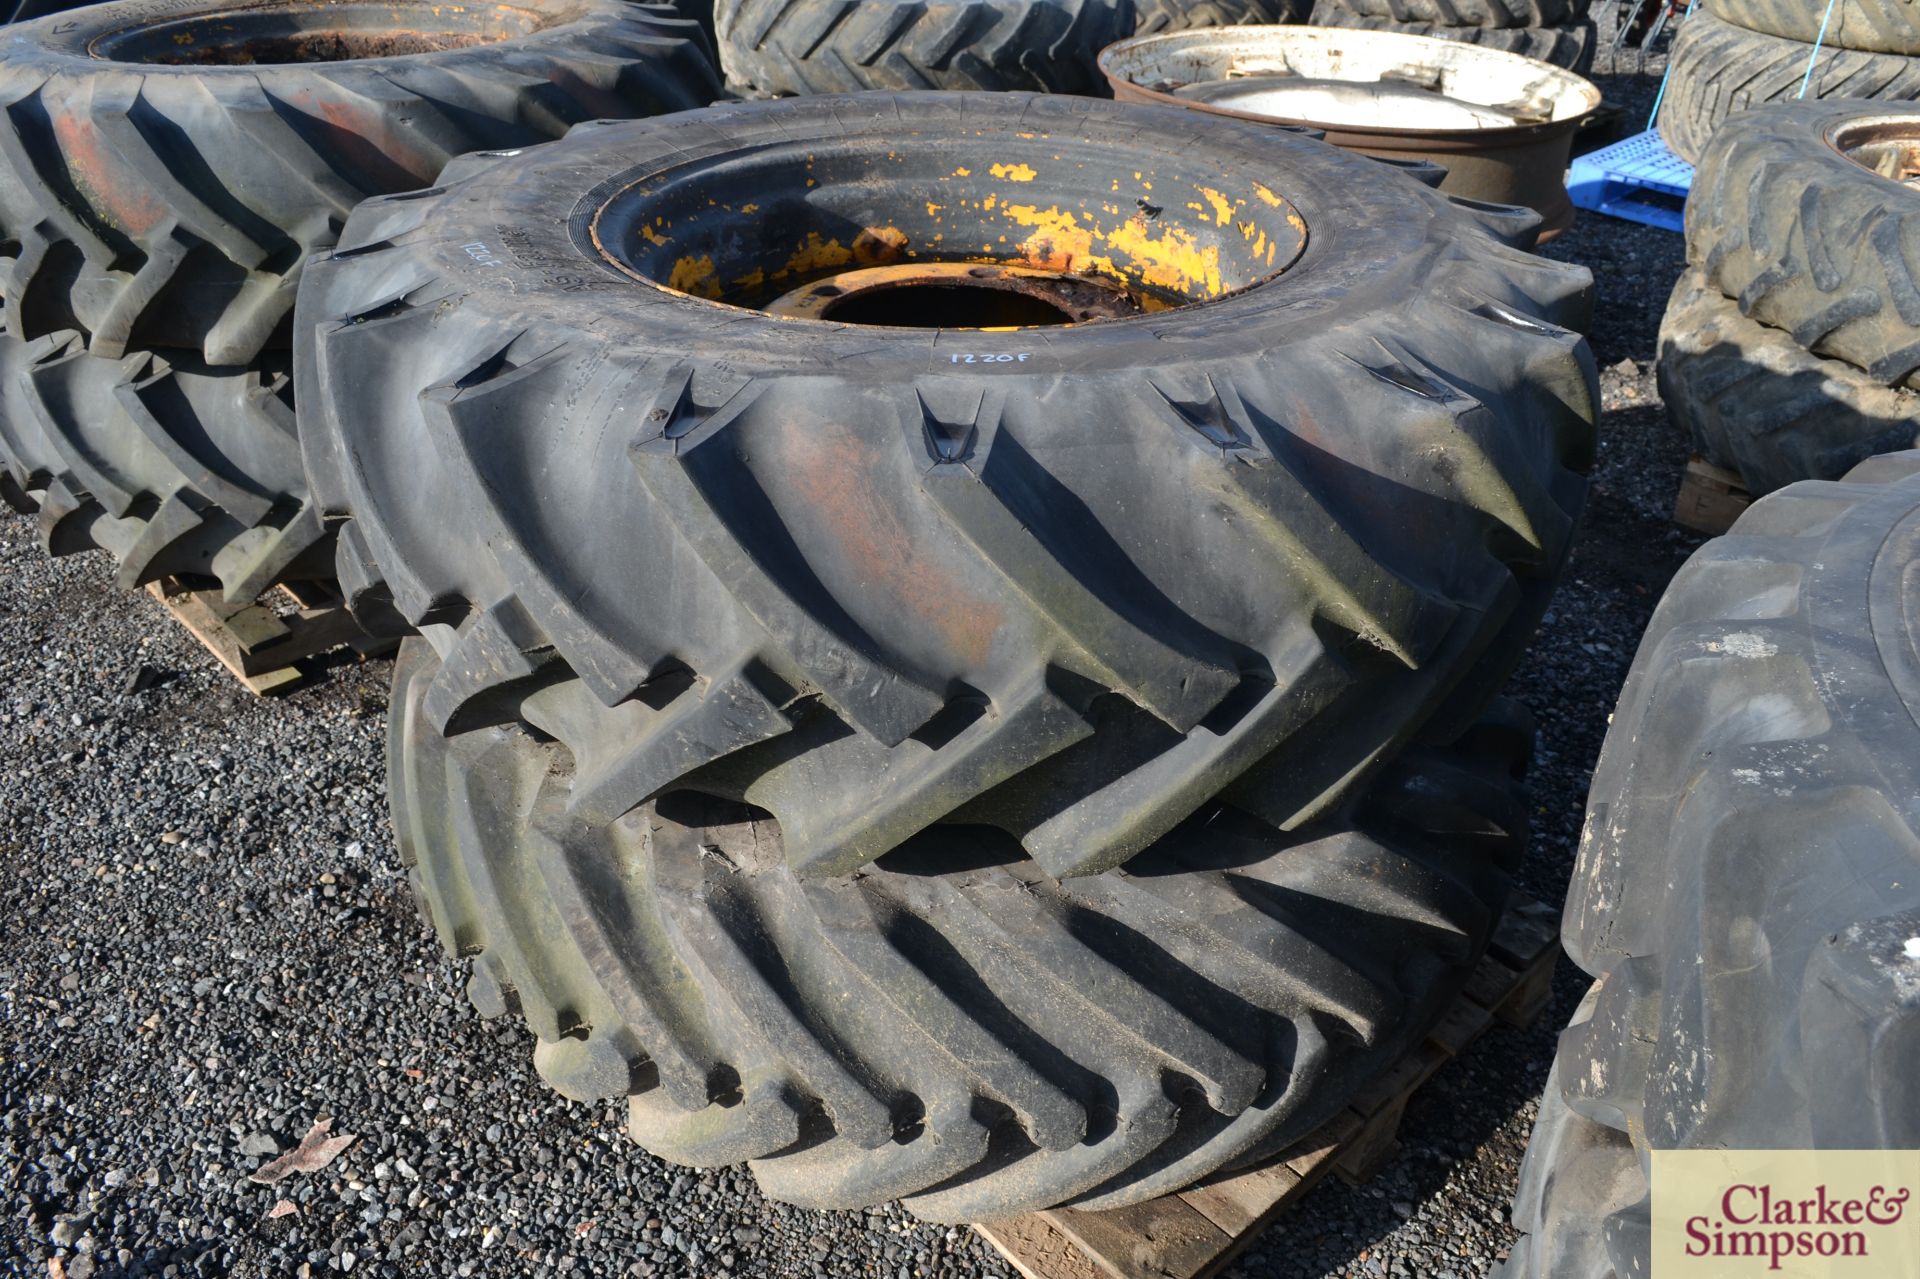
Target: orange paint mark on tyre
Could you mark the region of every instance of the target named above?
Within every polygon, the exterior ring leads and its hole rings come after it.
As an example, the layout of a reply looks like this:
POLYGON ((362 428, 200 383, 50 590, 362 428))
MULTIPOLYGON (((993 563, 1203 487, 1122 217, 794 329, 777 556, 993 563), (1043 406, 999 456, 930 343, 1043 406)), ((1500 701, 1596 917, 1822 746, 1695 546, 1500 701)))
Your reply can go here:
POLYGON ((92 198, 93 203, 110 225, 137 240, 167 223, 171 215, 165 201, 137 175, 126 172, 106 139, 102 138, 89 118, 76 112, 62 111, 52 114, 53 127, 73 181, 92 198))

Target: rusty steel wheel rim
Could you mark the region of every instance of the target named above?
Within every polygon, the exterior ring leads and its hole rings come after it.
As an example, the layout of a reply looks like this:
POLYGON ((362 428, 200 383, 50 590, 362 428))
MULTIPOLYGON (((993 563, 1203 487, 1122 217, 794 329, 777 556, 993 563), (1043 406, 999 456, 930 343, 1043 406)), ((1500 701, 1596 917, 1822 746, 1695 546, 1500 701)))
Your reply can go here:
POLYGON ((1091 322, 1139 314, 1156 307, 1153 299, 1136 296, 1115 283, 1089 276, 1002 263, 982 264, 934 262, 863 268, 814 280, 769 302, 764 309, 775 316, 847 323, 885 323, 897 327, 971 328, 1000 330, 1091 322))
POLYGON ((1002 329, 1112 322, 1229 297, 1284 274, 1307 248, 1308 225, 1291 201, 1254 174, 1210 174, 1181 155, 1035 131, 987 156, 974 138, 943 139, 937 147, 910 149, 869 137, 826 148, 773 146, 674 164, 595 195, 576 216, 577 235, 593 255, 638 282, 718 305, 790 320, 905 328, 1002 329))
POLYGON ((1920 190, 1920 121, 1910 115, 1861 118, 1830 129, 1826 138, 1827 144, 1845 158, 1888 181, 1910 190, 1920 190))

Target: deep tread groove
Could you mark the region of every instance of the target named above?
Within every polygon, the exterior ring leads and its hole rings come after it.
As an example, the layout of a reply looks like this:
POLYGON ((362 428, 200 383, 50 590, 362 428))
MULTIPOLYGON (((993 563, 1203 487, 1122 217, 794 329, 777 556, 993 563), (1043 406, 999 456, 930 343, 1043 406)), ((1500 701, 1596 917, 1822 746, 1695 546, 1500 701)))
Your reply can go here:
POLYGON ((308 507, 284 358, 258 370, 210 368, 185 353, 110 360, 84 352, 77 334, 65 333, 28 342, 0 335, 0 466, 24 495, 42 507, 50 544, 65 553, 97 546, 115 556, 120 584, 129 589, 164 576, 189 575, 218 579, 230 602, 248 602, 277 580, 321 579, 334 573, 331 541, 308 507), (82 505, 98 516, 75 518, 82 505))
MULTIPOLYGON (((867 3, 862 0, 716 0, 714 15, 721 62, 729 82, 764 93, 801 95, 879 90, 950 89, 1092 93, 1103 83, 1093 63, 1100 49, 1131 34, 1132 6, 1122 0, 919 0, 915 3, 867 3)), ((1207 0, 1224 9, 1238 3, 1266 7, 1277 0, 1207 0)))
POLYGON ((1829 20, 1825 3, 1808 3, 1804 0, 1702 0, 1701 8, 1719 18, 1749 30, 1809 43, 1820 38, 1825 24, 1824 43, 1837 48, 1920 57, 1920 15, 1910 0, 1836 0, 1829 20))
MULTIPOLYGON (((796 872, 847 875, 931 824, 972 823, 1009 832, 1056 878, 1121 866, 1239 781, 1263 816, 1288 829, 1330 810, 1438 708, 1460 732, 1516 655, 1564 559, 1590 464, 1594 370, 1581 339, 1585 275, 1504 247, 1437 193, 1317 144, 1289 163, 1333 166, 1328 185, 1405 203, 1405 217, 1381 223, 1402 247, 1379 258, 1427 271, 1419 293, 1392 292, 1389 347, 1354 325, 1302 334, 1281 379, 1267 349, 1076 380, 1074 421, 1040 407, 1067 394, 1051 373, 980 379, 911 373, 894 382, 771 376, 670 346, 635 362, 541 304, 498 324, 434 258, 451 213, 528 160, 498 161, 433 197, 364 205, 303 288, 303 445, 321 509, 339 530, 339 579, 356 605, 426 628, 447 664, 430 704, 448 733, 524 721, 567 748, 574 818, 606 822, 682 785, 752 803, 773 814, 796 872), (1098 421, 1101 447, 1130 449, 1129 466, 1097 466, 1076 433, 1098 421), (1400 314, 1409 297, 1443 297, 1431 319, 1400 314), (1333 421, 1363 423, 1369 443, 1348 449, 1333 421), (579 477, 562 501, 535 490, 559 475, 579 477), (1171 534, 1138 513, 1179 510, 1171 534), (612 428, 597 415, 616 403, 633 408, 612 428)), ((910 128, 1036 133, 1056 127, 1136 145, 1146 125, 1125 108, 1065 97, 873 96, 722 108, 685 119, 674 146, 726 152, 764 137, 833 139, 910 128)), ((557 149, 603 150, 624 165, 648 125, 579 131, 557 149)), ((1208 315, 1196 307, 1131 331, 1162 348, 1208 315)), ((713 334, 750 320, 724 311, 704 315, 713 334)))
MULTIPOLYGON (((1721 123, 1737 113, 1766 104, 1797 99, 1811 58, 1815 64, 1806 99, 1838 98, 1898 101, 1920 97, 1920 59, 1859 51, 1824 44, 1815 59, 1812 44, 1753 31, 1719 19, 1710 12, 1695 12, 1682 24, 1670 54, 1667 87, 1656 125, 1664 142, 1678 155, 1700 166, 1721 123)), ((1689 199, 1689 210, 1708 207, 1709 199, 1689 199)), ((1697 175, 1693 191, 1703 191, 1697 175)), ((1791 209, 1795 199, 1780 201, 1791 209)))
POLYGON ((1318 0, 1310 19, 1311 25, 1381 31, 1465 42, 1530 57, 1586 75, 1591 69, 1598 42, 1594 21, 1583 19, 1556 25, 1454 25, 1420 21, 1405 21, 1351 7, 1355 0, 1318 0))
POLYGON ((1195 28, 1296 23, 1304 21, 1311 7, 1311 0, 1134 0, 1135 34, 1144 35, 1195 28))
MULTIPOLYGON (((1851 365, 1885 386, 1920 386, 1920 195, 1843 154, 1830 139, 1854 120, 1894 118, 1920 137, 1920 106, 1893 104, 1795 102, 1753 111, 1716 135, 1702 157, 1686 219, 1688 258, 1752 320, 1792 334, 1794 341, 1814 354, 1851 365)), ((1920 74, 1915 74, 1898 96, 1920 96, 1920 74)))
MULTIPOLYGON (((520 729, 488 727, 445 738, 424 711, 438 663, 425 641, 410 640, 397 665, 391 755, 396 828, 438 931, 456 952, 477 956, 472 995, 484 1012, 520 1007, 544 1040, 535 1057, 558 1087, 597 1092, 625 1058, 588 1051, 599 1040, 651 1058, 659 1070, 634 1070, 629 1110, 635 1137, 668 1158, 700 1165, 749 1159, 768 1194, 817 1207, 846 1207, 899 1197, 933 1220, 977 1220, 1088 1196, 1131 1203, 1175 1176, 1191 1179, 1257 1142, 1298 1136, 1425 1031, 1476 963, 1503 900, 1505 846, 1392 821, 1371 832, 1345 814, 1312 831, 1288 836, 1226 809, 1194 820, 1140 859, 1129 876, 1054 883, 1038 875, 1010 841, 973 828, 936 828, 850 878, 798 880, 787 866, 778 828, 759 809, 682 790, 610 824, 570 817, 562 750, 520 729), (1253 909, 1242 896, 1257 881, 1289 899, 1253 909), (1315 937, 1301 927, 1324 914, 1336 924, 1315 937)), ((1473 797, 1512 789, 1525 756, 1497 729, 1481 730, 1474 747, 1425 748, 1352 811, 1398 812, 1406 795, 1473 797)))
POLYGON ((400 56, 277 65, 188 65, 111 61, 90 42, 106 34, 173 14, 136 0, 121 0, 8 27, 9 53, 0 70, 0 181, 17 189, 0 202, 0 240, 22 242, 6 286, 9 333, 20 339, 53 331, 33 314, 65 298, 59 324, 84 329, 93 353, 115 358, 135 349, 196 348, 211 365, 243 365, 268 348, 284 345, 302 264, 331 243, 352 207, 366 197, 420 187, 461 153, 545 142, 586 118, 641 116, 707 104, 721 92, 698 28, 668 8, 610 0, 528 0, 520 9, 558 18, 525 35, 400 56))
POLYGON ((1579 22, 1588 16, 1589 0, 1320 0, 1319 10, 1336 7, 1364 16, 1388 19, 1399 24, 1426 24, 1439 27, 1504 29, 1552 27, 1579 22))
POLYGON ((1856 464, 1875 454, 1913 447, 1920 439, 1920 392, 1884 386, 1853 367, 1809 354, 1786 334, 1744 317, 1734 301, 1723 297, 1695 270, 1689 270, 1677 285, 1661 326, 1658 372, 1661 397, 1672 420, 1710 461, 1738 472, 1750 492, 1760 496, 1803 479, 1836 480, 1856 464))

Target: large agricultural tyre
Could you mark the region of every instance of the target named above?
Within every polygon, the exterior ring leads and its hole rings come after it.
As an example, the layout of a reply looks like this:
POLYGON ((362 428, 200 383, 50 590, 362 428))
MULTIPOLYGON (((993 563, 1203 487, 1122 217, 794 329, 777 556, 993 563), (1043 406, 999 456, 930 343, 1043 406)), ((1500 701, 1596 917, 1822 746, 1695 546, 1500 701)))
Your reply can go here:
POLYGON ((1094 61, 1101 49, 1134 33, 1135 0, 714 0, 716 43, 728 84, 751 93, 781 95, 839 94, 867 90, 1024 90, 1071 94, 1106 94, 1094 61))
POLYGON ((1539 27, 1453 26, 1421 22, 1401 22, 1389 17, 1363 13, 1330 0, 1319 0, 1311 19, 1312 25, 1387 32, 1463 42, 1514 53, 1586 74, 1591 68, 1597 46, 1596 27, 1590 19, 1562 25, 1539 27))
POLYGON ((1840 482, 1805 482, 1764 498, 1677 574, 1654 617, 1627 681, 1597 768, 1562 933, 1568 954, 1597 984, 1561 1039, 1553 1079, 1523 1170, 1513 1221, 1527 1235, 1512 1252, 1505 1279, 1582 1279, 1649 1274, 1649 1152, 1654 1149, 1909 1149, 1920 1145, 1920 1093, 1912 1071, 1920 1034, 1920 584, 1920 454, 1906 451, 1863 462, 1840 482))
POLYGON ((995 831, 956 826, 926 830, 854 876, 800 878, 784 858, 779 827, 764 811, 690 789, 674 790, 614 822, 580 818, 572 803, 573 773, 564 747, 516 727, 444 735, 432 709, 439 659, 424 641, 410 640, 398 662, 390 723, 390 796, 417 899, 451 953, 474 958, 469 994, 483 1014, 519 1013, 537 1035, 535 1066, 553 1086, 576 1099, 627 1098, 632 1137, 663 1158, 699 1167, 747 1161, 768 1196, 814 1208, 853 1208, 901 1197, 918 1216, 947 1223, 989 1220, 1061 1203, 1110 1208, 1172 1191, 1224 1165, 1301 1138, 1413 1045, 1453 1000, 1485 945, 1525 841, 1527 806, 1519 780, 1531 743, 1531 721, 1504 705, 1454 745, 1405 752, 1341 812, 1289 834, 1227 804, 1194 815, 1119 872, 1056 882, 995 831))
POLYGON ((1205 27, 1284 24, 1302 22, 1311 8, 1312 0, 1134 0, 1135 21, 1133 34, 1143 35, 1205 27))
POLYGON ((1656 125, 1661 138, 1678 156, 1699 164, 1717 128, 1732 115, 1773 102, 1799 99, 1804 81, 1807 99, 1873 99, 1891 102, 1920 98, 1920 59, 1822 46, 1745 29, 1707 13, 1699 10, 1686 17, 1672 46, 1666 87, 1656 125))
POLYGON ((1908 56, 1920 55, 1920 5, 1913 0, 1834 0, 1829 19, 1827 0, 1702 0, 1701 8, 1728 23, 1754 31, 1808 43, 1820 40, 1829 47, 1908 56))
POLYGON ((774 813, 786 855, 804 875, 847 875, 935 821, 1000 828, 1058 878, 1118 867, 1223 792, 1284 829, 1320 814, 1443 706, 1457 723, 1504 678, 1564 561, 1591 462, 1594 372, 1582 338, 1589 276, 1501 244, 1465 207, 1387 167, 1301 136, 1228 121, 1196 135, 1185 113, 1058 96, 911 93, 734 104, 660 123, 583 126, 560 143, 497 160, 471 158, 434 194, 368 202, 302 288, 298 400, 309 478, 340 539, 342 586, 359 608, 396 607, 446 658, 425 704, 448 733, 522 719, 565 744, 575 760, 574 811, 609 821, 675 784, 726 794, 774 813))
POLYGON ((1739 472, 1749 491, 1759 496, 1803 479, 1838 479, 1859 462, 1877 454, 1916 447, 1920 440, 1920 392, 1884 386, 1851 366, 1810 354, 1787 333, 1752 321, 1693 268, 1679 280, 1661 323, 1657 372, 1661 397, 1673 424, 1690 435, 1696 449, 1715 463, 1739 472))
POLYGON ((195 348, 210 365, 244 365, 264 349, 285 345, 299 272, 313 252, 332 243, 351 208, 367 196, 425 187, 455 154, 544 142, 585 118, 638 116, 704 105, 720 92, 698 28, 670 11, 616 0, 518 0, 510 6, 447 6, 424 0, 301 0, 239 8, 212 0, 116 0, 9 27, 0 38, 0 222, 0 285, 8 333, 26 341, 71 328, 86 332, 92 352, 115 359, 133 349, 195 348))
POLYGON ((1319 9, 1343 9, 1356 15, 1388 19, 1397 24, 1424 24, 1443 27, 1528 28, 1552 27, 1580 22, 1588 17, 1589 0, 1318 0, 1319 9))
POLYGON ((114 360, 88 354, 78 334, 67 332, 26 342, 0 335, 0 461, 14 506, 38 515, 44 547, 56 556, 98 547, 113 554, 121 587, 130 589, 168 575, 216 579, 232 602, 248 601, 278 581, 331 578, 333 550, 306 492, 291 396, 290 359, 270 353, 254 368, 210 368, 188 352, 138 353, 114 360))
POLYGON ((1749 113, 1718 134, 1703 155, 1685 216, 1689 258, 1751 318, 1792 334, 1795 341, 1816 354, 1853 364, 1884 385, 1920 385, 1920 193, 1909 182, 1920 173, 1920 105, 1853 102, 1779 104, 1749 113))

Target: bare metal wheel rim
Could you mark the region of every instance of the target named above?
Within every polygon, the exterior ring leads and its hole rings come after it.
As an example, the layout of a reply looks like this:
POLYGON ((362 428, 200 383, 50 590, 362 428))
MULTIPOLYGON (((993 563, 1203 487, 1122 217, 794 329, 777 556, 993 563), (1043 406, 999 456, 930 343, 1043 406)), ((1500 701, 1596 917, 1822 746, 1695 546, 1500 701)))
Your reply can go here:
POLYGON ((1542 133, 1572 128, 1600 104, 1600 91, 1579 75, 1498 49, 1404 33, 1279 26, 1163 33, 1120 42, 1101 52, 1099 66, 1116 93, 1134 99, 1184 106, 1239 119, 1325 128, 1338 137, 1375 138, 1404 137, 1479 147, 1521 143, 1542 133), (1476 108, 1502 108, 1507 124, 1489 128, 1484 118, 1470 123, 1386 123, 1369 118, 1377 109, 1371 102, 1335 98, 1329 87, 1377 85, 1405 75, 1409 62, 1434 68, 1420 73, 1420 82, 1468 115, 1476 108), (1273 100, 1254 109, 1193 99, 1192 86, 1269 76, 1273 100), (1313 109, 1297 110, 1284 104, 1289 96, 1313 109))
POLYGON ((1326 141, 1345 149, 1393 161, 1439 161, 1447 168, 1439 187, 1451 195, 1534 210, 1541 216, 1540 239, 1552 238, 1572 222, 1573 208, 1562 179, 1575 130, 1600 101, 1599 89, 1574 73, 1478 44, 1384 31, 1278 26, 1173 32, 1120 42, 1101 52, 1100 66, 1117 99, 1177 106, 1212 117, 1322 130, 1326 141))

